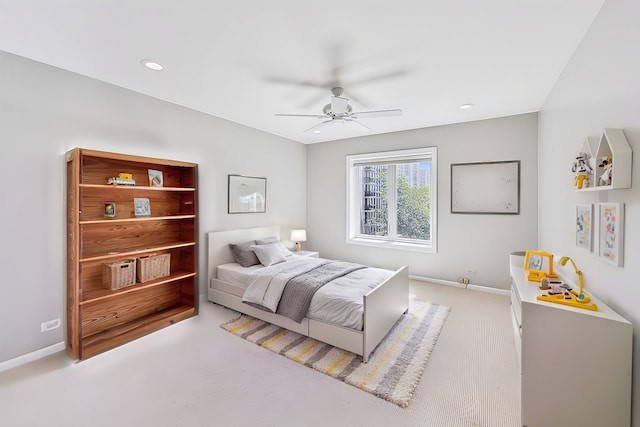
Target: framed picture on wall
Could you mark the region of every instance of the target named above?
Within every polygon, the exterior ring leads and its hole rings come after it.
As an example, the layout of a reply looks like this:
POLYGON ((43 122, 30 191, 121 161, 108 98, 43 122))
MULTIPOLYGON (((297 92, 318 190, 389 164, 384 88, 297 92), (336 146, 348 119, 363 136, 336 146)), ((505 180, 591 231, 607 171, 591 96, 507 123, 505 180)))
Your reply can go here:
POLYGON ((619 267, 623 266, 623 251, 624 229, 624 203, 600 203, 598 206, 598 236, 598 254, 600 258, 609 263, 619 267))
POLYGON ((481 162, 471 163, 451 164, 451 213, 466 214, 520 214, 520 160, 508 161, 481 162))
POLYGON ((592 251, 593 217, 593 205, 589 204, 580 204, 575 207, 576 246, 585 250, 592 251))
POLYGON ((244 176, 238 175, 228 175, 228 214, 247 213, 262 213, 266 212, 266 178, 244 176))

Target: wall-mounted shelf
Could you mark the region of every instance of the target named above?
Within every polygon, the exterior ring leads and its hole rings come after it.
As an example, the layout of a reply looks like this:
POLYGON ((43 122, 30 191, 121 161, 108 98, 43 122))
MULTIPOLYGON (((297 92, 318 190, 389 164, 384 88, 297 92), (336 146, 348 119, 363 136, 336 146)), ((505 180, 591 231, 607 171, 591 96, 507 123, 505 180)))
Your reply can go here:
POLYGON ((631 148, 622 129, 606 128, 599 140, 593 137, 588 137, 583 144, 582 151, 586 153, 588 157, 588 162, 591 167, 593 172, 590 177, 589 186, 578 190, 580 192, 596 191, 631 188, 632 154, 631 148), (600 179, 604 172, 603 159, 610 159, 613 166, 610 183, 603 183, 600 179))

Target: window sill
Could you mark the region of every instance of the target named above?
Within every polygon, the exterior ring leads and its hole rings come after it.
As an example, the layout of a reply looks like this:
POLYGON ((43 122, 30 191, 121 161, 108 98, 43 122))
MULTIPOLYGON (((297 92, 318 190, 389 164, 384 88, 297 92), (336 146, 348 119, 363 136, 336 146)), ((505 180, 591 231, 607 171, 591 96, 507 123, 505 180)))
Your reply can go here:
POLYGON ((435 253, 437 252, 435 248, 432 244, 423 244, 407 242, 390 241, 373 239, 359 238, 349 238, 346 243, 354 245, 373 247, 391 249, 425 253, 435 253))

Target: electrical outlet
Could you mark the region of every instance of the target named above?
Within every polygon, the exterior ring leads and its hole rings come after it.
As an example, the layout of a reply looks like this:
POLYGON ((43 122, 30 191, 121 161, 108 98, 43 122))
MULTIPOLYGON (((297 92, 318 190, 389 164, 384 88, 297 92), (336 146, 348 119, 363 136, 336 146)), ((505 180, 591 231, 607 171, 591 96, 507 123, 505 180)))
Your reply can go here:
POLYGON ((473 267, 469 267, 467 268, 466 269, 466 274, 470 275, 471 276, 475 276, 476 274, 476 269, 473 267))
POLYGON ((59 319, 53 319, 53 320, 42 322, 41 327, 41 332, 44 332, 52 330, 57 328, 61 326, 61 320, 59 319))

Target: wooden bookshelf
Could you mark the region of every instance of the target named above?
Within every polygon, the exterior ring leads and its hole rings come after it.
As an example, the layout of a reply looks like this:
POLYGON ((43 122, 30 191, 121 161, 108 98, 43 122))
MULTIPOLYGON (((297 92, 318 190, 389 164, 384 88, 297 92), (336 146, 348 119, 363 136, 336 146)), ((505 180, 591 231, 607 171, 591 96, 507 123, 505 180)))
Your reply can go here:
POLYGON ((198 314, 197 269, 197 164, 76 148, 66 153, 67 169, 67 261, 66 342, 68 355, 74 359, 84 359, 198 314), (163 277, 113 290, 103 284, 102 270, 103 264, 158 254, 170 254, 169 274, 163 277), (134 198, 145 198, 149 200, 150 212, 149 216, 135 216, 134 198), (136 185, 110 185, 107 181, 121 173, 132 174, 136 185), (149 186, 149 169, 163 172, 163 186, 149 186), (105 216, 105 203, 115 204, 115 217, 105 216))

